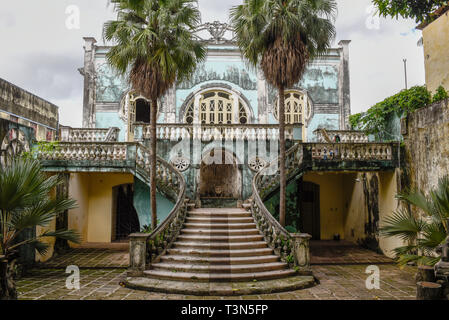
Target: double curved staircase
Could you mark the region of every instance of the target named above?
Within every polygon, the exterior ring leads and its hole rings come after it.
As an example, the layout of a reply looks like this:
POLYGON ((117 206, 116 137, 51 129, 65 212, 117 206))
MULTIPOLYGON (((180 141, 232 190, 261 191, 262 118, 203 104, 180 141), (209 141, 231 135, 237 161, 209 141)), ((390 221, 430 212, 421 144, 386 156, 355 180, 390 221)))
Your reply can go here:
MULTIPOLYGON (((130 236, 130 265, 127 285, 135 288, 161 291, 164 287, 160 281, 166 280, 165 291, 172 291, 171 287, 179 288, 174 292, 184 292, 186 283, 246 283, 248 288, 241 293, 282 291, 313 285, 314 279, 311 272, 308 242, 311 236, 303 234, 291 234, 281 226, 264 205, 264 201, 279 188, 279 159, 275 160, 255 175, 252 184, 253 196, 244 203, 243 208, 196 209, 186 196, 186 185, 183 175, 170 164, 158 156, 157 161, 157 187, 159 192, 176 203, 165 220, 150 234, 134 234, 130 236), (256 281, 266 282, 256 287, 256 281)), ((121 143, 108 140, 92 142, 80 141, 62 142, 54 150, 38 152, 38 156, 49 171, 59 171, 73 168, 74 172, 84 171, 91 172, 93 167, 119 172, 128 171, 149 185, 150 153, 141 143, 121 143)), ((307 172, 306 165, 326 168, 333 166, 345 168, 357 162, 363 162, 371 166, 392 160, 392 144, 340 144, 323 143, 319 144, 296 144, 286 154, 287 181, 307 172), (339 160, 329 163, 329 150, 334 150, 331 160, 339 160)), ((195 292, 204 295, 208 287, 195 292)), ((236 294, 232 289, 228 294, 236 294)), ((106 138, 111 135, 102 133, 106 138)))

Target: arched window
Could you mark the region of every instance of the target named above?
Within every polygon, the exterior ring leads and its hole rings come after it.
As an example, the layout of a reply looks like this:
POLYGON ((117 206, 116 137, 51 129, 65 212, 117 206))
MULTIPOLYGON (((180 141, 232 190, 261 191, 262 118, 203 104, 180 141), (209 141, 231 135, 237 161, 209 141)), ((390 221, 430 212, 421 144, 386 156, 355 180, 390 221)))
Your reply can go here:
MULTIPOLYGON (((310 101, 306 95, 298 91, 287 91, 285 94, 285 124, 304 124, 306 118, 310 117, 311 108, 310 101)), ((279 120, 279 104, 274 111, 274 115, 277 120, 279 120)))
MULTIPOLYGON (((199 101, 199 122, 202 124, 234 124, 236 123, 245 124, 249 122, 248 114, 242 102, 238 100, 239 110, 235 110, 235 103, 233 95, 227 92, 218 90, 216 91, 209 91, 202 94, 199 101)), ((184 115, 184 122, 190 124, 194 123, 195 118, 194 109, 194 99, 192 99, 187 108, 184 115)))
POLYGON ((139 122, 150 123, 151 115, 150 109, 151 105, 148 101, 142 98, 135 100, 135 118, 136 116, 135 122, 139 122))

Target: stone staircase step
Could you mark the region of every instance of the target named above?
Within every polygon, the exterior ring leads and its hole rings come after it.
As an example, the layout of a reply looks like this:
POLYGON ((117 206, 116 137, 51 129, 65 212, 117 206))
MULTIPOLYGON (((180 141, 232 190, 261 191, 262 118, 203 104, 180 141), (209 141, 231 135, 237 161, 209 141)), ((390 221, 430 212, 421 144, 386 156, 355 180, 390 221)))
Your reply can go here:
POLYGON ((251 217, 240 217, 236 218, 218 217, 209 218, 199 217, 193 217, 187 216, 186 218, 186 222, 189 223, 209 223, 207 224, 220 223, 218 224, 225 223, 229 224, 238 223, 254 223, 254 219, 251 217))
POLYGON ((259 235, 260 233, 258 229, 182 229, 180 234, 193 235, 198 235, 219 236, 224 236, 229 235, 227 236, 248 235, 259 235))
POLYGON ((286 269, 288 264, 281 262, 276 262, 257 264, 251 264, 231 265, 227 264, 219 265, 199 264, 179 263, 168 263, 162 262, 160 263, 156 263, 151 266, 152 270, 165 270, 175 272, 211 273, 209 274, 220 273, 229 273, 227 274, 258 272, 262 272, 286 269))
POLYGON ((253 229, 257 228, 256 224, 254 223, 202 223, 185 223, 184 227, 186 228, 184 229, 253 229))
POLYGON ((144 272, 145 276, 151 278, 171 280, 185 281, 216 282, 224 282, 228 281, 235 282, 242 281, 265 280, 275 279, 282 278, 295 275, 295 271, 290 269, 286 269, 284 270, 279 270, 264 272, 255 272, 243 273, 229 274, 219 273, 215 274, 203 273, 181 272, 175 272, 163 270, 148 270, 144 272))
POLYGON ((226 249, 211 249, 207 248, 203 249, 197 248, 174 248, 168 249, 169 255, 178 255, 194 257, 227 257, 225 258, 234 257, 252 257, 271 255, 274 251, 270 248, 266 247, 266 243, 264 247, 258 247, 246 249, 234 249, 230 250, 226 249))
POLYGON ((188 214, 189 217, 200 217, 209 218, 207 217, 214 218, 212 217, 229 218, 248 217, 252 217, 252 214, 246 211, 242 211, 244 212, 234 213, 227 213, 203 212, 196 213, 190 212, 188 214))
POLYGON ((174 263, 178 264, 183 263, 197 264, 214 265, 243 265, 279 262, 279 257, 275 255, 250 256, 236 257, 217 257, 203 256, 181 255, 170 254, 161 257, 161 261, 167 263, 174 263))
POLYGON ((249 249, 268 248, 267 243, 264 241, 242 242, 227 243, 219 242, 206 242, 184 241, 177 241, 173 244, 175 248, 201 249, 222 250, 230 250, 249 249))
POLYGON ((203 235, 190 235, 182 234, 178 236, 178 240, 194 241, 203 242, 225 242, 225 243, 244 242, 259 241, 263 240, 263 236, 259 234, 260 235, 247 235, 225 236, 207 235, 201 236, 203 235))
POLYGON ((247 211, 242 208, 196 208, 189 210, 189 213, 225 213, 227 214, 232 213, 230 214, 234 213, 238 214, 239 213, 245 213, 249 212, 247 211))

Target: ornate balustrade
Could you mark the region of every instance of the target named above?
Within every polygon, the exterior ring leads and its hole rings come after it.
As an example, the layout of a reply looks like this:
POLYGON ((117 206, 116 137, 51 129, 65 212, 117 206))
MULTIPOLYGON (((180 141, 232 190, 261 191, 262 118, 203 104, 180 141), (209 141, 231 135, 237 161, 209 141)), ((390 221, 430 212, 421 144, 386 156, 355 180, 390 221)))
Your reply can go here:
POLYGON ((340 142, 345 143, 369 143, 369 138, 363 131, 345 130, 332 130, 318 129, 313 132, 317 135, 318 142, 323 143, 329 143, 336 142, 337 135, 340 139, 340 142))
POLYGON ((56 145, 55 145, 53 150, 39 150, 37 156, 39 160, 56 161, 74 161, 89 160, 92 164, 98 161, 123 161, 128 160, 129 151, 128 153, 129 145, 124 143, 102 142, 103 143, 91 142, 77 143, 65 142, 60 142, 56 145))
POLYGON ((389 143, 316 143, 311 143, 303 145, 311 154, 312 160, 328 160, 351 161, 393 160, 393 144, 389 143))
MULTIPOLYGON (((260 140, 279 140, 279 125, 251 124, 225 124, 209 125, 199 124, 195 125, 181 124, 159 124, 157 127, 157 138, 160 140, 172 140, 176 141, 182 139, 196 139, 204 141, 219 140, 247 140, 251 141, 260 140)), ((150 138, 150 126, 142 123, 135 123, 134 128, 135 138, 138 140, 150 138)), ((286 140, 301 140, 302 125, 298 125, 292 126, 286 126, 286 140)))
MULTIPOLYGON (((266 196, 279 185, 279 159, 276 159, 254 176, 253 183, 253 198, 251 204, 251 210, 259 229, 264 235, 265 240, 278 256, 280 256, 281 260, 288 263, 291 267, 295 267, 300 273, 307 274, 311 274, 310 264, 309 243, 310 235, 306 234, 291 234, 276 220, 265 206, 263 201, 266 196)), ((286 153, 286 162, 287 176, 290 177, 295 175, 302 165, 303 152, 302 145, 297 144, 286 153)))
POLYGON ((118 140, 118 136, 120 129, 114 127, 106 129, 88 128, 80 128, 62 127, 60 130, 61 141, 66 142, 113 142, 118 140))

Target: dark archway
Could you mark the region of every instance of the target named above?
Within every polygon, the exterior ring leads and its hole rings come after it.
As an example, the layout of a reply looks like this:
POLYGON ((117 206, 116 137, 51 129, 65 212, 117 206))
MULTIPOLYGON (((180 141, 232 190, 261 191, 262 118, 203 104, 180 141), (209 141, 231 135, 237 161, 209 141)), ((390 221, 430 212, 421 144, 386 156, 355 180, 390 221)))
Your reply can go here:
POLYGON ((151 118, 151 114, 150 110, 151 106, 150 102, 149 102, 144 99, 139 99, 137 100, 136 101, 136 122, 150 123, 151 118))
POLYGON ((130 234, 140 231, 140 224, 137 212, 134 206, 133 200, 134 198, 134 188, 133 184, 127 184, 114 187, 113 192, 115 203, 114 209, 115 227, 113 231, 113 240, 122 240, 127 239, 130 234))
POLYGON ((299 228, 303 233, 307 233, 311 235, 313 240, 320 240, 321 236, 320 223, 320 185, 310 182, 305 182, 303 181, 300 185, 300 207, 299 228))
POLYGON ((217 148, 211 150, 204 155, 201 165, 199 175, 199 192, 200 198, 219 199, 241 199, 241 194, 242 176, 238 165, 234 155, 224 149, 217 148))

